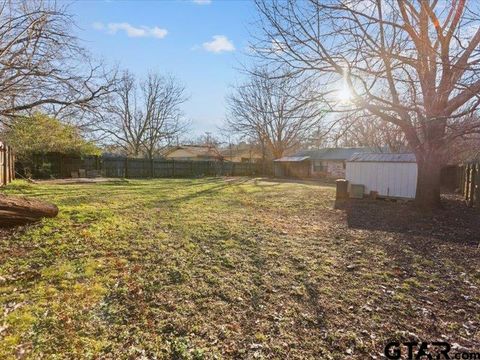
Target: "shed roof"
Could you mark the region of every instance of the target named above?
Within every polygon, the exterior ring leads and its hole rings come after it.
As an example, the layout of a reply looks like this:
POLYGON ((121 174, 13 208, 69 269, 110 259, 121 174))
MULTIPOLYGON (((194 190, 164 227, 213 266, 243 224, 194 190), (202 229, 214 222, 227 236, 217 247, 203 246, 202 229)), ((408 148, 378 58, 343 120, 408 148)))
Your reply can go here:
POLYGON ((347 160, 356 153, 367 152, 374 152, 374 148, 362 147, 347 147, 343 148, 328 148, 309 150, 303 150, 298 152, 293 156, 309 156, 313 160, 347 160))
POLYGON ((307 160, 311 159, 310 158, 309 156, 286 156, 288 157, 284 157, 277 159, 275 159, 274 162, 301 162, 307 160))
POLYGON ((352 162, 401 162, 416 163, 416 159, 415 154, 411 153, 356 153, 347 161, 352 162))

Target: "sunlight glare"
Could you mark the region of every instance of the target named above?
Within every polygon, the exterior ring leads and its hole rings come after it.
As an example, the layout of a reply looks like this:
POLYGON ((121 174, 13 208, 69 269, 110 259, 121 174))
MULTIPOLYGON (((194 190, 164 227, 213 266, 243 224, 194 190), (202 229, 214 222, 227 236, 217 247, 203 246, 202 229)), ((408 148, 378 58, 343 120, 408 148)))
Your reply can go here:
POLYGON ((352 98, 352 93, 348 86, 345 83, 337 93, 337 98, 342 102, 347 102, 351 100, 352 98))

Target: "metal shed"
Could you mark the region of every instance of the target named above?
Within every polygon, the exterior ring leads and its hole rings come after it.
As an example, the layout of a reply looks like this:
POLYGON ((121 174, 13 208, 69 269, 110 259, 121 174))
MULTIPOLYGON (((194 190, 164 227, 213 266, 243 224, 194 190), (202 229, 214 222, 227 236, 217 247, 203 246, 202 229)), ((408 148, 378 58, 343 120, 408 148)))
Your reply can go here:
POLYGON ((384 197, 402 198, 411 199, 415 198, 417 179, 417 165, 415 155, 412 153, 399 154, 391 153, 359 153, 354 155, 346 162, 346 178, 350 184, 360 184, 365 186, 365 193, 367 194, 371 191, 377 191, 379 196, 384 197))

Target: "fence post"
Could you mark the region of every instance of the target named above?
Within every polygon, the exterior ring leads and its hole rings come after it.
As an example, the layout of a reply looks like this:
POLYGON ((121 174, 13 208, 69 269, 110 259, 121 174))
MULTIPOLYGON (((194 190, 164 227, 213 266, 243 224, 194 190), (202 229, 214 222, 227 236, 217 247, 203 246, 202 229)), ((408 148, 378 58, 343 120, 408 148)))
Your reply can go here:
POLYGON ((458 185, 460 189, 460 191, 463 197, 465 195, 464 186, 465 171, 465 167, 462 163, 462 165, 459 170, 460 178, 459 176, 459 181, 458 185))
POLYGON ((11 180, 10 162, 9 160, 9 149, 10 151, 8 144, 6 147, 5 158, 5 160, 7 172, 7 185, 11 180))
POLYGON ((473 202, 475 206, 479 206, 480 204, 480 163, 478 163, 474 165, 475 177, 474 175, 475 180, 473 183, 473 202))
POLYGON ((9 145, 8 147, 8 158, 9 176, 9 181, 10 181, 14 180, 14 170, 13 153, 12 149, 9 145))
POLYGON ((8 172, 7 161, 7 156, 6 158, 7 150, 7 146, 5 145, 3 145, 2 150, 3 169, 3 180, 2 178, 3 185, 6 185, 8 182, 8 177, 7 170, 8 172))
POLYGON ((465 167, 464 174, 464 182, 463 186, 464 190, 464 197, 467 202, 468 200, 468 194, 469 187, 468 185, 469 181, 469 177, 470 173, 469 170, 469 165, 468 163, 465 167))
POLYGON ((172 177, 175 177, 175 161, 176 160, 172 159, 172 177))
POLYGON ((470 192, 470 197, 469 206, 473 206, 475 198, 476 192, 475 190, 476 186, 476 167, 473 163, 472 165, 471 170, 471 171, 470 192))
POLYGON ((125 157, 124 168, 125 168, 124 173, 124 177, 127 178, 128 178, 128 157, 125 157))

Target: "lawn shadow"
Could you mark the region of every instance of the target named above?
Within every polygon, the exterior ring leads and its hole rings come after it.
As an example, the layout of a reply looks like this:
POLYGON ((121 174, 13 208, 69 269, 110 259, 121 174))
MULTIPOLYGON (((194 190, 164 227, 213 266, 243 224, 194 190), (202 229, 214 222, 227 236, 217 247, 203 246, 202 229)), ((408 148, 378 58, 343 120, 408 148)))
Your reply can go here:
POLYGON ((336 183, 332 180, 321 178, 323 179, 306 179, 284 178, 257 178, 254 180, 258 181, 276 184, 288 183, 295 184, 303 184, 307 185, 326 186, 334 187, 336 183))
POLYGON ((443 200, 443 208, 431 211, 423 211, 415 207, 413 203, 396 202, 380 200, 361 200, 349 199, 343 203, 336 201, 336 208, 345 210, 347 217, 348 228, 367 230, 373 230, 404 234, 410 237, 421 236, 432 239, 466 245, 478 245, 480 241, 480 232, 478 228, 480 221, 480 213, 477 209, 467 208, 461 200, 449 198, 443 200))
POLYGON ((251 178, 236 178, 227 180, 219 179, 215 181, 203 182, 195 185, 203 185, 215 183, 219 185, 212 186, 205 189, 190 193, 186 195, 163 201, 163 203, 170 204, 174 204, 184 202, 208 195, 212 195, 217 193, 224 189, 229 187, 233 185, 237 186, 245 183, 250 181, 251 178))

